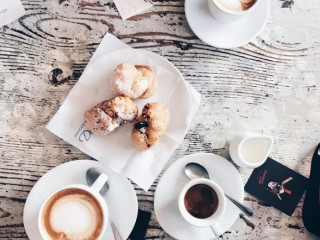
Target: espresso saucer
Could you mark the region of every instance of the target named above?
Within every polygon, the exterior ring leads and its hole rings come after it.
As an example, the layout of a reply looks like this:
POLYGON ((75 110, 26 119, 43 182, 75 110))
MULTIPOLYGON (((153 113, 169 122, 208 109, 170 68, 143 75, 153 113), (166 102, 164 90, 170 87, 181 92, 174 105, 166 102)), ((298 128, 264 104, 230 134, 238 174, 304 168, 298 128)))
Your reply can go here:
POLYGON ((245 45, 253 39, 263 30, 268 18, 270 10, 270 4, 269 0, 262 0, 258 2, 256 8, 247 16, 240 20, 229 23, 223 23, 214 18, 209 9, 207 0, 185 0, 185 14, 190 27, 196 36, 204 42, 212 46, 220 48, 236 48, 245 45))
MULTIPOLYGON (((185 240, 205 240, 212 239, 215 237, 212 231, 209 227, 201 228, 193 226, 186 221, 180 214, 178 207, 178 197, 180 192, 190 179, 185 175, 184 170, 185 165, 190 162, 195 162, 203 165, 208 170, 210 177, 210 179, 219 184, 221 187, 227 194, 240 202, 243 202, 244 196, 244 189, 242 179, 236 168, 229 162, 225 159, 217 155, 208 153, 196 153, 182 158, 173 163, 166 171, 161 178, 156 189, 154 203, 155 213, 158 221, 162 228, 170 235, 176 239, 185 240)), ((230 229, 239 216, 240 210, 228 200, 226 202, 226 209, 219 222, 221 228, 224 232, 230 229)))
MULTIPOLYGON (((42 204, 50 194, 66 185, 73 184, 86 184, 86 180, 85 176, 87 169, 94 167, 107 174, 109 178, 110 187, 105 197, 107 199, 109 210, 112 214, 113 219, 121 235, 125 239, 128 237, 132 230, 136 221, 138 210, 137 198, 134 190, 130 182, 124 177, 98 162, 90 160, 78 160, 62 164, 52 169, 42 176, 34 186, 29 194, 24 207, 23 220, 25 229, 29 239, 32 240, 37 240, 41 239, 37 221, 39 211, 42 204)), ((108 224, 103 239, 114 240, 110 224, 108 224)))

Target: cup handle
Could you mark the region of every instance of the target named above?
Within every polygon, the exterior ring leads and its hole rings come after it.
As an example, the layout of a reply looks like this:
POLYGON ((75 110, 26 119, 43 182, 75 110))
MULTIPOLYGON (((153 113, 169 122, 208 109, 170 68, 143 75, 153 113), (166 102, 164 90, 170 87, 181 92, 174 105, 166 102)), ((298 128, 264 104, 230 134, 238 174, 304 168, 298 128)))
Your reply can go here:
POLYGON ((102 188, 107 181, 108 180, 108 176, 106 174, 102 173, 99 176, 91 186, 90 188, 94 191, 98 193, 99 193, 102 188))
POLYGON ((218 237, 223 234, 223 232, 219 224, 217 223, 215 223, 210 226, 210 227, 215 236, 218 237))

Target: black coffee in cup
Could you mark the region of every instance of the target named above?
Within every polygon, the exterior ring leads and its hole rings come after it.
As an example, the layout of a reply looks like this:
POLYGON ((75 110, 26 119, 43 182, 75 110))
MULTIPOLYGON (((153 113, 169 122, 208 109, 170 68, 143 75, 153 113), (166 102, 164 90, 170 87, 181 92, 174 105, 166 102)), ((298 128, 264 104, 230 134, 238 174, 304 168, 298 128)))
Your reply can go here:
POLYGON ((213 189, 209 186, 205 184, 197 184, 192 186, 187 190, 187 191, 184 198, 184 204, 187 211, 194 217, 202 219, 207 218, 214 214, 218 207, 219 203, 218 196, 214 189, 213 189))

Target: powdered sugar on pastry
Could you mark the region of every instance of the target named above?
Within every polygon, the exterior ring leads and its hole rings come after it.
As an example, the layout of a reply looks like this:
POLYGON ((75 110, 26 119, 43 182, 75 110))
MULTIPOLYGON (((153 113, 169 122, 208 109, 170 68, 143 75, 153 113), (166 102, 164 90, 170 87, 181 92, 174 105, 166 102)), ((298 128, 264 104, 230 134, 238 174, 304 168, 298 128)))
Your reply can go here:
POLYGON ((103 128, 98 129, 98 131, 102 131, 101 130, 110 132, 112 131, 119 126, 119 123, 116 122, 112 120, 112 118, 105 112, 101 109, 102 108, 97 107, 98 115, 96 116, 94 116, 94 122, 99 123, 101 120, 101 124, 105 125, 104 126, 103 128))
POLYGON ((135 66, 137 69, 148 82, 148 87, 146 91, 139 97, 143 99, 150 97, 156 92, 158 85, 158 81, 151 67, 150 66, 142 65, 135 65, 135 66))
POLYGON ((118 117, 122 119, 127 121, 131 121, 132 119, 136 118, 136 112, 134 111, 126 111, 125 107, 123 106, 118 106, 120 105, 116 106, 115 107, 115 112, 117 113, 118 117))
POLYGON ((120 95, 127 96, 133 99, 141 98, 145 98, 151 96, 155 92, 157 85, 157 80, 155 76, 151 67, 142 65, 135 65, 131 63, 122 63, 117 66, 113 73, 112 80, 112 88, 114 92, 120 95))
POLYGON ((84 114, 85 123, 88 129, 90 129, 94 134, 99 135, 105 135, 114 130, 121 125, 125 124, 125 123, 134 121, 138 114, 138 108, 136 104, 128 97, 123 97, 119 96, 102 102, 98 104, 84 114))

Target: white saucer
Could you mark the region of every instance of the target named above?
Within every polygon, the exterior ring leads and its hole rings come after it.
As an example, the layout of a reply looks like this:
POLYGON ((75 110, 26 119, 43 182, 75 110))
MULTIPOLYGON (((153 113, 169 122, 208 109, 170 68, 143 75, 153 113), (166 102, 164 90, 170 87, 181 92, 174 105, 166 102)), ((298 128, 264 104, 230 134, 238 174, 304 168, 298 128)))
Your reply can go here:
MULTIPOLYGON (((244 191, 242 179, 239 173, 233 165, 225 159, 217 155, 208 153, 196 153, 182 158, 173 163, 166 171, 161 178, 158 184, 155 194, 154 206, 157 219, 162 228, 170 235, 176 239, 185 240, 206 240, 214 238, 214 236, 210 228, 202 228, 194 227, 183 219, 178 210, 178 196, 182 188, 189 180, 184 172, 184 166, 189 162, 196 162, 202 164, 208 171, 211 179, 220 185, 225 192, 232 197, 240 202, 243 202, 244 196, 244 191)), ((221 228, 224 232, 230 229, 231 227, 238 218, 240 210, 229 201, 227 199, 227 203, 225 212, 219 221, 221 228)))
POLYGON ((270 4, 269 0, 261 0, 256 7, 249 15, 238 21, 230 23, 222 23, 215 19, 211 13, 208 6, 207 0, 185 0, 185 14, 190 27, 196 36, 204 42, 212 46, 220 48, 236 48, 245 45, 258 35, 264 27, 268 18, 270 10, 270 4))
MULTIPOLYGON (((109 178, 110 187, 106 195, 109 205, 109 209, 112 213, 113 219, 120 233, 125 240, 128 237, 132 230, 136 221, 138 210, 137 198, 134 190, 130 182, 124 177, 114 172, 114 171, 98 162, 90 160, 78 160, 65 163, 54 168, 41 177, 31 190, 25 203, 23 217, 24 226, 27 234, 30 240, 37 240, 41 239, 37 224, 38 213, 42 203, 51 193, 66 185, 73 184, 86 184, 85 174, 87 169, 94 167, 107 174, 109 178)), ((108 225, 103 239, 113 240, 114 239, 110 225, 108 225)))

